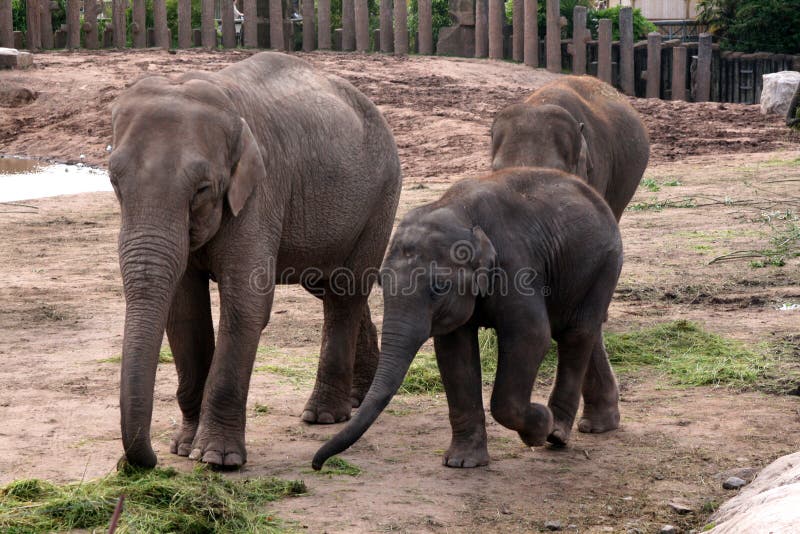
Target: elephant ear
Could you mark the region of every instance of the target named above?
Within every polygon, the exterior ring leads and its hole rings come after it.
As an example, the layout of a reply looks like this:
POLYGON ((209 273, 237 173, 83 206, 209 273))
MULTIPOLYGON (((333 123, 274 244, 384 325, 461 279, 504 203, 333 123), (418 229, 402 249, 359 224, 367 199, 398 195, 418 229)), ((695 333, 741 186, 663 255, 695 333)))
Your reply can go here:
POLYGON ((246 121, 241 119, 242 124, 237 151, 239 158, 234 164, 227 192, 228 203, 234 216, 238 216, 252 192, 256 184, 266 176, 266 171, 258 144, 246 121))
POLYGON ((473 264, 473 285, 477 290, 477 294, 485 297, 488 293, 492 276, 492 270, 495 266, 497 254, 492 242, 482 229, 478 226, 474 226, 472 230, 475 252, 473 264))
POLYGON ((584 124, 579 122, 579 129, 581 142, 581 146, 577 169, 577 175, 584 179, 587 183, 591 183, 591 179, 593 166, 587 142, 583 134, 584 124))

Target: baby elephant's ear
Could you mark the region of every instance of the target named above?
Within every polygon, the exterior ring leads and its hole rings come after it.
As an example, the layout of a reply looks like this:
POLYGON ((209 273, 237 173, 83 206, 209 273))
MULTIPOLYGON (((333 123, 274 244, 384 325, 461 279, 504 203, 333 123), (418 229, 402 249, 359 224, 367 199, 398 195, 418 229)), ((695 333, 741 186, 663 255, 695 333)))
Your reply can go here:
POLYGON ((258 144, 246 121, 241 118, 242 124, 238 147, 238 160, 234 163, 230 183, 227 192, 227 198, 232 212, 236 217, 244 206, 256 184, 266 176, 266 171, 258 144))
POLYGON ((478 225, 472 228, 473 238, 473 242, 475 246, 475 259, 472 267, 475 269, 473 281, 479 295, 486 296, 489 290, 492 276, 491 270, 495 267, 496 259, 496 251, 490 239, 478 225))

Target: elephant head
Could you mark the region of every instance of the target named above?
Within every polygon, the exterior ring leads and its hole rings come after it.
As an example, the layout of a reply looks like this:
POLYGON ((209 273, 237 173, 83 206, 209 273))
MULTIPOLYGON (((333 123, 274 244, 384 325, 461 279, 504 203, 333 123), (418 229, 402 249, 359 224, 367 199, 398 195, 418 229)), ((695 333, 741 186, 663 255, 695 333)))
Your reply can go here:
POLYGON ((523 103, 510 106, 500 111, 495 118, 491 131, 492 139, 492 169, 497 170, 510 167, 541 167, 558 169, 568 173, 582 177, 585 181, 590 182, 592 163, 587 143, 583 134, 584 124, 578 121, 563 107, 551 104, 537 105, 523 103))
POLYGON ((241 118, 223 92, 208 80, 188 79, 176 82, 154 77, 138 81, 118 99, 112 110, 113 150, 109 163, 110 178, 121 209, 121 226, 119 236, 119 258, 126 302, 120 397, 122 439, 126 457, 132 464, 152 467, 157 462, 150 443, 153 391, 159 351, 173 295, 187 265, 189 254, 213 239, 225 217, 238 216, 266 171, 259 146, 247 123, 241 118))
POLYGON ((450 207, 421 207, 408 214, 394 235, 381 270, 381 283, 384 295, 384 315, 379 364, 372 384, 358 412, 345 428, 322 447, 314 457, 312 467, 319 470, 328 458, 348 448, 369 428, 397 392, 419 348, 429 337, 446 334, 468 322, 473 314, 477 296, 488 293, 496 258, 495 248, 483 230, 470 222, 465 213, 455 213, 450 207))

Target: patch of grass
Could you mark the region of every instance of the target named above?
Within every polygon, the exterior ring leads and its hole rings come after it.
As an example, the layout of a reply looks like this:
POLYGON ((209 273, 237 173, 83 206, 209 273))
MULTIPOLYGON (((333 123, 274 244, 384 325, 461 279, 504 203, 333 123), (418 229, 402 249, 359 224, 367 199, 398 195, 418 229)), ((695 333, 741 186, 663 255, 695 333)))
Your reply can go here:
POLYGON ((683 184, 677 179, 671 179, 664 182, 663 183, 664 186, 669 187, 673 187, 680 186, 683 184))
POLYGON ((362 469, 338 456, 334 456, 327 460, 322 470, 313 472, 321 475, 325 475, 329 476, 342 475, 356 477, 362 473, 362 469))
MULTIPOLYGON (((691 386, 711 385, 739 387, 751 386, 766 378, 772 366, 772 357, 765 351, 752 349, 739 342, 705 331, 695 323, 679 320, 625 333, 606 333, 604 337, 606 349, 614 369, 622 373, 637 371, 645 367, 652 367, 666 374, 674 385, 691 386)), ((435 394, 444 392, 434 354, 419 353, 413 362, 400 391, 407 394, 435 394)), ((497 338, 493 329, 480 329, 479 334, 479 343, 481 351, 481 364, 484 386, 493 383, 497 367, 497 338)), ((557 365, 557 349, 553 342, 539 370, 539 376, 551 376, 557 365)))
POLYGON ((696 201, 692 198, 688 198, 681 200, 670 200, 672 199, 660 200, 655 198, 648 201, 631 204, 626 209, 626 211, 655 211, 659 212, 668 208, 696 208, 696 201))
POLYGON ((655 180, 651 178, 645 178, 640 182, 640 186, 645 188, 651 192, 657 192, 661 190, 661 188, 655 180))
POLYGON ((266 415, 270 413, 270 409, 269 406, 263 404, 257 403, 254 406, 253 410, 256 415, 266 415))
POLYGON ((257 366, 254 370, 256 372, 265 372, 286 378, 291 384, 296 385, 304 384, 314 378, 314 371, 304 367, 296 367, 268 364, 266 365, 257 366))
MULTIPOLYGON (((169 363, 174 363, 174 358, 170 348, 162 348, 159 352, 158 364, 169 363)), ((122 357, 121 355, 116 355, 111 357, 99 360, 97 361, 100 363, 121 363, 122 357)))
POLYGON ((180 532, 279 532, 284 530, 281 521, 260 508, 267 503, 288 496, 305 494, 307 490, 304 482, 275 479, 227 479, 202 466, 187 474, 179 473, 173 469, 139 470, 123 464, 118 472, 94 481, 62 485, 56 485, 36 479, 16 481, 0 489, 0 531, 12 533, 41 533, 82 529, 101 531, 107 527, 118 498, 124 494, 126 498, 117 533, 148 532, 157 533, 180 532))

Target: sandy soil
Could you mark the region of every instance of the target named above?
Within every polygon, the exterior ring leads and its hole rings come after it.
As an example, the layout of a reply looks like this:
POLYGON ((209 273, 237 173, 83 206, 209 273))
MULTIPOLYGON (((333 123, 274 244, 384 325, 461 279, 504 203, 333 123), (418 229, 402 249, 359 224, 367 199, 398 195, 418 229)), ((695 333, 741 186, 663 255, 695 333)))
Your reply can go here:
MULTIPOLYGON (((377 423, 344 457, 364 471, 357 477, 315 475, 309 460, 318 446, 338 428, 303 425, 298 419, 313 382, 320 336, 321 306, 301 289, 280 288, 270 326, 264 332, 251 388, 248 430, 249 462, 241 475, 304 478, 312 491, 309 496, 275 503, 277 512, 314 532, 395 531, 424 532, 488 531, 525 532, 541 530, 546 520, 557 520, 582 532, 653 532, 666 522, 687 530, 701 526, 716 504, 726 497, 719 476, 730 469, 757 468, 797 448, 800 441, 800 400, 797 396, 712 388, 675 388, 653 371, 621 375, 623 428, 605 435, 576 435, 569 449, 527 449, 514 434, 489 420, 491 466, 470 471, 441 468, 441 454, 450 441, 444 396, 398 396, 377 423), (680 516, 667 505, 674 500, 688 504, 694 511, 680 516), (267 414, 255 412, 256 404, 269 407, 267 414)), ((658 192, 640 189, 622 223, 627 260, 607 326, 615 332, 677 318, 690 318, 715 331, 752 343, 800 340, 798 312, 777 311, 782 303, 800 303, 800 260, 792 259, 783 267, 751 268, 747 262, 709 263, 713 258, 735 251, 765 248, 773 234, 763 218, 797 208, 800 173, 800 139, 750 106, 635 101, 653 137, 653 163, 645 176, 661 186, 658 192), (694 207, 652 209, 666 202, 694 207)), ((116 256, 118 209, 112 194, 96 193, 30 201, 27 207, 0 206, 0 267, 6 276, 0 294, 0 484, 20 477, 42 477, 64 482, 111 472, 120 454, 118 380, 124 307, 116 256)), ((487 168, 488 130, 494 112, 550 79, 551 75, 505 62, 326 54, 303 57, 352 81, 381 107, 396 135, 406 178, 400 214, 437 196, 455 179, 487 168)), ((109 106, 123 88, 141 74, 182 72, 191 68, 218 69, 247 53, 155 52, 37 55, 34 71, 0 73, 0 82, 24 86, 41 94, 34 103, 0 113, 0 152, 70 161, 84 154, 90 163, 103 167, 110 138, 109 106)), ((179 415, 174 396, 176 380, 173 366, 161 365, 157 381, 152 437, 161 463, 189 470, 191 462, 168 454, 168 442, 179 415)), ((370 299, 379 325, 381 317, 380 293, 370 299)), ((534 396, 545 399, 548 385, 539 383, 534 396)))

